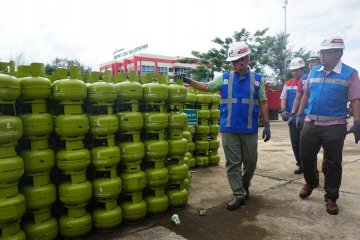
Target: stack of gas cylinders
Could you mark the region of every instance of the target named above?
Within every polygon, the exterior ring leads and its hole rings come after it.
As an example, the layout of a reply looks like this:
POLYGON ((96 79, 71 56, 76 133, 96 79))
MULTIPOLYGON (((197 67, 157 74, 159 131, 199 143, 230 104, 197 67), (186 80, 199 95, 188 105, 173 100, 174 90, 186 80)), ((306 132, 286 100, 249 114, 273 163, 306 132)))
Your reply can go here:
POLYGON ((34 63, 29 66, 21 65, 16 70, 13 62, 8 63, 0 62, 0 71, 0 239, 54 239, 58 237, 69 238, 83 237, 93 229, 107 230, 115 228, 124 222, 137 222, 149 215, 157 215, 165 212, 169 209, 180 208, 187 204, 191 180, 190 168, 217 165, 220 159, 217 151, 219 144, 217 139, 220 97, 216 94, 199 93, 184 87, 181 79, 174 80, 165 75, 149 73, 140 78, 136 72, 122 73, 113 76, 108 72, 92 72, 82 75, 79 67, 73 66, 68 69, 57 69, 53 75, 46 78, 44 64, 34 63), (196 110, 198 118, 194 125, 189 125, 186 109, 196 110))

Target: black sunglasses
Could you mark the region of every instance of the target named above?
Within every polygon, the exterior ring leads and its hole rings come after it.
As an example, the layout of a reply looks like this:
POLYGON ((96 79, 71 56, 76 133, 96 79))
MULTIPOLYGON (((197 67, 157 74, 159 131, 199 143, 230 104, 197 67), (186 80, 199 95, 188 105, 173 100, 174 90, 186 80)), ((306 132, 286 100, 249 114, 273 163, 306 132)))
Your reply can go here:
POLYGON ((248 56, 249 55, 245 56, 233 61, 231 61, 231 64, 237 64, 238 62, 246 60, 248 57, 248 56))

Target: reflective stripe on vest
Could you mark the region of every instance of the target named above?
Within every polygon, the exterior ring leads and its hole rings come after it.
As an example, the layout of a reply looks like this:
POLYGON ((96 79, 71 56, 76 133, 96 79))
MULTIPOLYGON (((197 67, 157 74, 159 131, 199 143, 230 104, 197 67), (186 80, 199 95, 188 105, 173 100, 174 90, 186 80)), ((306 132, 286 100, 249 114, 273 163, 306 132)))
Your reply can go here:
POLYGON ((325 77, 323 71, 317 71, 320 69, 321 65, 313 67, 313 69, 309 77, 309 84, 310 94, 307 109, 306 107, 305 112, 311 119, 321 121, 329 121, 333 120, 344 119, 347 114, 346 106, 348 99, 348 95, 349 79, 354 71, 354 69, 342 63, 341 73, 332 72, 325 77))
MULTIPOLYGON (((250 72, 250 98, 246 99, 247 98, 242 98, 242 103, 245 104, 249 104, 248 117, 248 121, 247 128, 251 129, 252 127, 252 115, 254 108, 255 105, 258 105, 258 100, 254 99, 255 87, 255 73, 251 71, 250 72)), ((223 104, 228 104, 228 113, 226 121, 226 127, 230 127, 231 126, 232 106, 233 103, 238 103, 236 98, 232 98, 233 86, 234 73, 235 72, 231 71, 229 76, 228 85, 228 98, 226 99, 222 99, 221 102, 223 104)))

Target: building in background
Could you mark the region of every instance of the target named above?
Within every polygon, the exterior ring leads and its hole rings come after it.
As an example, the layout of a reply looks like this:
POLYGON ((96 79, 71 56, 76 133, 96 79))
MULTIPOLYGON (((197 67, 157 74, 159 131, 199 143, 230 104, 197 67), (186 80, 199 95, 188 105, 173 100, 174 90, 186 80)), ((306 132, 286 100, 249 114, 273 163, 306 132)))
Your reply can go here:
POLYGON ((137 71, 139 76, 144 76, 147 72, 154 73, 162 73, 167 74, 170 76, 174 76, 175 74, 182 73, 187 70, 193 69, 201 63, 196 63, 190 64, 177 62, 182 57, 175 57, 159 55, 144 53, 136 53, 132 55, 125 57, 121 59, 115 59, 106 63, 100 64, 100 71, 110 70, 112 71, 112 75, 116 75, 118 72, 122 72, 126 73, 132 70, 137 71))

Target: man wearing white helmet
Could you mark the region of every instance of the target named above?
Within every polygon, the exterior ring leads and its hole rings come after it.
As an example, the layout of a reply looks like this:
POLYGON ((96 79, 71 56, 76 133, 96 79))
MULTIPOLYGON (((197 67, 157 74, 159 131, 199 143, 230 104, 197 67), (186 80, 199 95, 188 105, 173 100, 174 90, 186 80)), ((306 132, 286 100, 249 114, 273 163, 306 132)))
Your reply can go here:
MULTIPOLYGON (((304 89, 303 88, 306 81, 307 81, 308 75, 305 76, 301 82, 300 80, 297 86, 296 95, 291 112, 289 116, 288 124, 289 126, 291 125, 296 126, 296 119, 297 113, 303 94, 304 89)), ((319 65, 321 64, 320 59, 320 54, 319 50, 312 50, 310 54, 308 59, 307 59, 309 67, 310 72, 311 71, 313 66, 319 65)), ((325 173, 326 169, 326 160, 325 151, 323 155, 322 168, 322 172, 325 173)), ((315 169, 315 173, 318 177, 317 161, 317 158, 314 159, 315 169)), ((303 126, 297 126, 297 128, 301 128, 303 126)))
MULTIPOLYGON (((306 113, 305 123, 302 131, 300 145, 300 157, 303 163, 304 171, 304 176, 306 183, 300 191, 299 196, 304 199, 310 196, 313 189, 317 187, 319 182, 314 173, 314 167, 313 160, 319 152, 321 145, 324 149, 327 157, 327 170, 325 176, 325 182, 324 186, 325 192, 326 209, 329 214, 338 214, 339 210, 336 201, 339 197, 339 189, 341 184, 342 170, 342 153, 345 137, 347 133, 353 133, 355 137, 355 143, 358 143, 360 136, 360 82, 357 70, 342 63, 341 59, 345 45, 342 37, 336 35, 325 38, 321 43, 320 54, 321 65, 314 66, 304 87, 305 91, 301 102, 298 114, 306 113), (353 107, 354 121, 353 126, 347 131, 346 127, 347 103, 349 99, 353 107)), ((297 116, 296 121, 296 125, 301 125, 304 121, 301 117, 297 116)))
POLYGON ((250 50, 246 44, 242 42, 235 42, 229 47, 227 59, 231 64, 231 71, 223 72, 222 76, 212 81, 207 84, 193 80, 186 74, 177 75, 177 78, 182 78, 184 82, 199 90, 213 92, 221 90, 221 96, 222 100, 220 108, 220 129, 222 133, 222 143, 226 159, 226 169, 228 178, 234 197, 227 205, 227 210, 234 210, 245 204, 245 199, 248 199, 250 195, 249 191, 250 183, 255 171, 257 160, 258 119, 260 111, 264 120, 264 128, 262 137, 266 143, 270 138, 270 129, 268 107, 265 92, 264 82, 261 75, 250 70, 248 64, 250 61, 250 50))
MULTIPOLYGON (((305 63, 303 59, 298 57, 296 57, 291 61, 289 69, 293 71, 292 72, 293 78, 286 81, 285 83, 280 97, 281 101, 281 111, 280 111, 283 121, 288 121, 290 114, 292 110, 294 101, 295 101, 297 85, 302 82, 303 79, 306 79, 306 76, 304 76, 305 67, 305 63)), ((295 158, 297 167, 294 171, 295 174, 300 174, 304 171, 299 156, 300 131, 300 130, 296 128, 295 124, 293 125, 289 125, 289 129, 290 137, 292 148, 295 158)))

